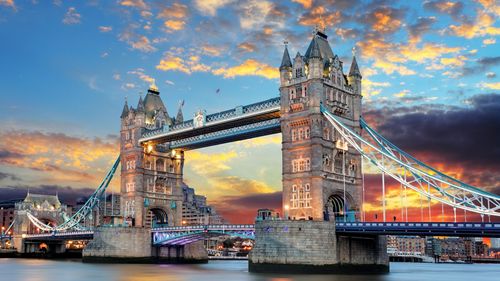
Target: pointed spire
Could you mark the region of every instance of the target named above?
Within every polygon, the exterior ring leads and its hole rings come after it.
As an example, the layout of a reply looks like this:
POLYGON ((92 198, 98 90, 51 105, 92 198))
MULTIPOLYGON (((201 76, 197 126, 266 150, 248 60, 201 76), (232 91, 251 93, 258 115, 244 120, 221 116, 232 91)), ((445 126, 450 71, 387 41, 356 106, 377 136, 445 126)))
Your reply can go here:
POLYGON ((321 58, 321 53, 320 48, 318 44, 318 42, 316 38, 313 38, 312 46, 311 50, 309 54, 309 58, 321 58))
POLYGON ((138 112, 144 112, 144 102, 142 96, 142 91, 140 94, 140 98, 138 102, 137 109, 138 112))
POLYGON ((175 123, 178 124, 182 123, 183 121, 183 117, 182 108, 184 104, 184 100, 182 100, 179 102, 179 106, 177 115, 175 119, 175 123))
POLYGON ((124 118, 124 117, 128 116, 129 111, 127 99, 125 96, 125 102, 120 118, 124 118))
POLYGON ((287 47, 288 42, 285 41, 284 44, 285 44, 285 48, 281 64, 280 69, 281 70, 282 70, 286 68, 291 68, 292 66, 291 60, 289 54, 287 47))
POLYGON ((362 76, 359 69, 356 58, 355 54, 356 50, 354 46, 352 51, 353 53, 353 59, 350 67, 349 76, 357 76, 360 78, 362 78, 362 76))

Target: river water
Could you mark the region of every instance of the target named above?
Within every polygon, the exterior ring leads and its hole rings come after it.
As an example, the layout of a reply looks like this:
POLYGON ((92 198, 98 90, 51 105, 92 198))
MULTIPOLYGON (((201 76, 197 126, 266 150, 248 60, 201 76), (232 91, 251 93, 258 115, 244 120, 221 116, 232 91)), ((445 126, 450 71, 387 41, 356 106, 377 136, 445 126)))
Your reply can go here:
POLYGON ((211 261, 207 264, 193 265, 147 265, 125 264, 85 264, 80 261, 63 261, 28 259, 11 259, 5 258, 0 260, 0 281, 7 281, 71 281, 75 280, 96 281, 106 280, 115 281, 137 281, 194 280, 198 281, 213 280, 221 281, 246 280, 261 280, 284 281, 294 280, 321 281, 325 280, 340 281, 364 281, 368 280, 387 281, 392 280, 397 281, 414 280, 447 281, 445 280, 462 281, 500 280, 500 264, 441 264, 419 263, 391 263, 391 273, 384 275, 297 275, 253 274, 247 271, 247 261, 211 261))

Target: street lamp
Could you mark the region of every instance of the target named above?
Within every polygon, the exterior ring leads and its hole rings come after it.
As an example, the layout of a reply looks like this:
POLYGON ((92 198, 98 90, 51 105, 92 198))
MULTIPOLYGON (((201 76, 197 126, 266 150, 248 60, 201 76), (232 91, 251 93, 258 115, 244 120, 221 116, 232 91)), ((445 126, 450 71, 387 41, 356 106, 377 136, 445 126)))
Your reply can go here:
POLYGON ((289 205, 284 205, 284 219, 287 220, 288 218, 289 205))

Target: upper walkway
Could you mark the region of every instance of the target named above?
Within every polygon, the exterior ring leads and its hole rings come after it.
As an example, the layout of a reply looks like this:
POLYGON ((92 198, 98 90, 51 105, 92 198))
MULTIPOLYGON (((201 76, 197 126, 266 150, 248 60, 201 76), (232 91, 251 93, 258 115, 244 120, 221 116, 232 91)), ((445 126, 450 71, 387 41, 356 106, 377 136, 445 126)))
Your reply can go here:
POLYGON ((140 143, 148 142, 159 143, 170 142, 170 148, 181 148, 185 150, 198 148, 256 137, 277 133, 281 131, 279 119, 280 115, 280 98, 279 97, 244 106, 239 106, 232 109, 208 115, 201 113, 196 116, 195 119, 189 120, 171 127, 165 126, 159 129, 146 131, 139 140, 140 143))

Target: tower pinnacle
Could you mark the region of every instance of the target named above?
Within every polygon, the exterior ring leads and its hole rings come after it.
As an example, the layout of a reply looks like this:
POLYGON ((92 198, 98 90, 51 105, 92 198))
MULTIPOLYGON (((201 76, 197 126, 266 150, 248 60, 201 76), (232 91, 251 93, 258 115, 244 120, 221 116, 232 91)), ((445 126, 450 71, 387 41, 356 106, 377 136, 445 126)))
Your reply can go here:
POLYGON ((286 68, 290 68, 292 67, 292 63, 290 57, 287 47, 288 43, 286 40, 284 43, 285 44, 285 48, 280 67, 280 70, 282 70, 286 68))

